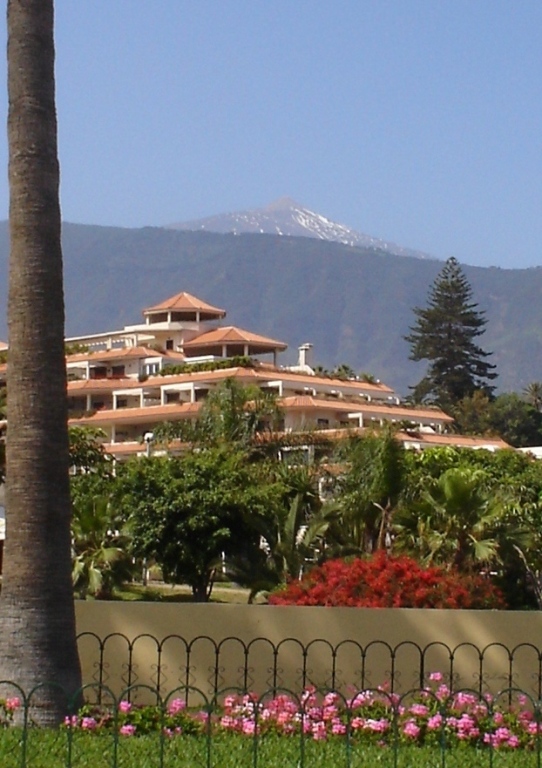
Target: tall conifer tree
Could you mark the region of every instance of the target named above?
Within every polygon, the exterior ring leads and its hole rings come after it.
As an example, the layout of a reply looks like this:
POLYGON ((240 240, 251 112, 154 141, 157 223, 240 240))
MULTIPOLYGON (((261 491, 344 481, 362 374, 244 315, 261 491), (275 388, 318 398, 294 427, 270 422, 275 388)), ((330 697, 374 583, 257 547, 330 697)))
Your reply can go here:
POLYGON ((411 344, 410 359, 415 361, 428 360, 429 364, 425 377, 413 388, 413 398, 418 401, 433 401, 444 407, 452 406, 479 389, 490 395, 494 388, 489 383, 496 378, 495 366, 486 360, 492 353, 485 352, 475 341, 484 333, 486 322, 484 314, 472 300, 472 289, 457 260, 450 257, 430 288, 427 308, 415 307, 416 322, 410 329, 411 333, 404 338, 411 344))

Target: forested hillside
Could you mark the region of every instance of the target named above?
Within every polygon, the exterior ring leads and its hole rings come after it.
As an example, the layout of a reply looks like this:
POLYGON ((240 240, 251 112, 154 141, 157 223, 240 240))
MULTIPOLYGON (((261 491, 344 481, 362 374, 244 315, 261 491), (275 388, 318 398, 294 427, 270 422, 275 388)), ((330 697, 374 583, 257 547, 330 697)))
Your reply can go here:
MULTIPOLYGON (((307 238, 252 234, 233 235, 169 230, 158 228, 127 229, 66 224, 64 230, 65 285, 68 335, 101 331, 140 321, 140 310, 183 289, 227 310, 227 321, 285 341, 291 346, 282 358, 285 363, 295 361, 299 343, 313 342, 315 363, 328 367, 347 362, 354 370, 369 372, 406 394, 408 386, 419 380, 421 368, 408 360, 409 346, 403 339, 414 319, 411 308, 425 304, 428 288, 442 267, 442 262, 390 255, 380 251, 307 238)), ((492 359, 499 369, 498 390, 521 390, 529 382, 542 379, 542 268, 519 270, 464 267, 479 307, 487 312, 487 330, 482 341, 485 349, 495 352, 492 359)), ((6 337, 6 302, 8 243, 6 222, 0 225, 0 338, 6 337)))

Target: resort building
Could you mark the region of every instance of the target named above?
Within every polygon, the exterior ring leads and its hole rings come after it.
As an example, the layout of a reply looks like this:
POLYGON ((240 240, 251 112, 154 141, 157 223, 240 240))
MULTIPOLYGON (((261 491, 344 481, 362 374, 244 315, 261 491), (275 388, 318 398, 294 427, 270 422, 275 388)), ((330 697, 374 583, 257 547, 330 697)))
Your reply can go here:
POLYGON ((352 430, 359 431, 387 423, 397 424, 399 438, 409 447, 421 449, 432 445, 453 445, 499 449, 507 446, 501 439, 467 437, 449 433, 454 420, 437 408, 406 406, 390 387, 378 381, 338 378, 316 374, 310 363, 311 344, 300 345, 298 365, 280 366, 278 357, 288 346, 283 342, 223 323, 227 312, 184 292, 143 311, 143 322, 120 330, 67 339, 67 348, 74 352, 67 355, 68 389, 70 424, 98 427, 106 434, 106 448, 117 460, 148 451, 145 441, 159 423, 196 419, 202 402, 212 388, 231 378, 244 385, 255 385, 276 395, 283 417, 282 432, 305 432, 335 438, 352 430))

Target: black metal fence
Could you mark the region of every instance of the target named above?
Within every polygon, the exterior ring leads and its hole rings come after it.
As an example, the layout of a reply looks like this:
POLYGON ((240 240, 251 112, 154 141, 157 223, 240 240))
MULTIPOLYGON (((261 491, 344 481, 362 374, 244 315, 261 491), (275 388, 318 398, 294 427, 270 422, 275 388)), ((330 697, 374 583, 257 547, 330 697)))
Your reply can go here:
POLYGON ((335 645, 324 639, 315 639, 305 644, 290 636, 275 644, 265 637, 257 637, 248 641, 232 636, 217 640, 205 635, 188 640, 179 635, 172 634, 160 639, 149 634, 141 634, 131 639, 120 633, 113 633, 103 638, 86 631, 78 639, 84 670, 85 683, 95 683, 100 691, 105 685, 115 692, 145 683, 163 697, 179 686, 198 688, 210 697, 227 687, 259 692, 281 688, 300 691, 311 685, 343 692, 387 685, 392 693, 424 687, 431 673, 440 673, 450 689, 469 688, 481 694, 519 687, 536 700, 542 699, 542 649, 528 641, 509 648, 497 641, 479 648, 469 641, 452 647, 442 642, 432 642, 422 646, 408 640, 393 646, 382 640, 372 641, 365 646, 353 640, 345 640, 335 645))
POLYGON ((359 768, 370 765, 417 768, 489 766, 542 767, 542 650, 528 641, 509 648, 498 642, 479 647, 467 642, 452 646, 436 641, 422 646, 407 640, 394 646, 380 640, 364 645, 349 639, 335 645, 320 638, 304 644, 292 636, 275 643, 262 636, 247 641, 233 636, 217 640, 204 634, 189 640, 175 633, 161 639, 145 633, 132 638, 117 632, 104 637, 86 631, 78 637, 85 682, 83 690, 63 700, 64 720, 58 728, 41 728, 39 714, 47 684, 25 693, 13 683, 0 682, 0 768, 166 768, 170 766, 196 768, 325 768, 359 768))

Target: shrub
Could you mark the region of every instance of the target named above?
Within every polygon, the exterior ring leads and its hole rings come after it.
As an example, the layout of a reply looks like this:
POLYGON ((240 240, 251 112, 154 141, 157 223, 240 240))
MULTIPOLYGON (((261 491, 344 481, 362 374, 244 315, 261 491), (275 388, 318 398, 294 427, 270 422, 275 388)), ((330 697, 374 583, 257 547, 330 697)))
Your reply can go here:
POLYGON ((390 556, 384 551, 379 551, 371 557, 329 561, 313 569, 300 580, 293 581, 270 596, 269 603, 276 605, 298 605, 383 608, 396 607, 410 608, 481 609, 504 608, 505 604, 501 594, 486 577, 478 574, 465 575, 454 571, 448 571, 436 566, 424 567, 408 556, 390 556))

